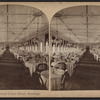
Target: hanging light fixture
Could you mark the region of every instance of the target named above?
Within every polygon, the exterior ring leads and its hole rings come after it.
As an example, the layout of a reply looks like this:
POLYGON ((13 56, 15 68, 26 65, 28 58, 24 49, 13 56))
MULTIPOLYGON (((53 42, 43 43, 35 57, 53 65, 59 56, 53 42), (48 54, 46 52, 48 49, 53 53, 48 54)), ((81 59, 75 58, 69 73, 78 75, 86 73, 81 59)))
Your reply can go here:
POLYGON ((37 28, 36 37, 34 38, 35 42, 36 43, 40 41, 38 40, 40 40, 38 36, 39 32, 39 17, 42 15, 41 12, 37 12, 39 13, 36 13, 33 15, 37 17, 37 28))
POLYGON ((39 16, 37 16, 37 31, 35 40, 38 41, 39 39, 38 40, 39 28, 39 21, 38 23, 39 19, 39 16))
POLYGON ((59 25, 58 20, 59 16, 56 16, 56 40, 55 38, 56 44, 57 44, 61 43, 61 39, 59 39, 58 34, 58 23, 59 25))

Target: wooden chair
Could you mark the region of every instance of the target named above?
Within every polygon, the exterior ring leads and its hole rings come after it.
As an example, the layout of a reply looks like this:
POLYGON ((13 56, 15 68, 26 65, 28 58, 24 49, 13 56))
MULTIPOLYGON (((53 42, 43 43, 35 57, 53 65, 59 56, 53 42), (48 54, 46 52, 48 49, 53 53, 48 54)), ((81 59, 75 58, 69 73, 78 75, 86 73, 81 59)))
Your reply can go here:
POLYGON ((36 68, 36 71, 41 73, 42 71, 47 70, 49 69, 48 65, 45 63, 39 63, 36 68))

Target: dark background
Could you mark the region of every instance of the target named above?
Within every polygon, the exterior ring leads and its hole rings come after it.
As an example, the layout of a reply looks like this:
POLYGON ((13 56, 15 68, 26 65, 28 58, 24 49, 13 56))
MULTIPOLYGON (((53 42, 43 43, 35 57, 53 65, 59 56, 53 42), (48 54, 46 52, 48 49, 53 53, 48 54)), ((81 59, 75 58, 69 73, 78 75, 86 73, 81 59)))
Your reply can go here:
POLYGON ((0 0, 0 2, 100 2, 100 0, 0 0))

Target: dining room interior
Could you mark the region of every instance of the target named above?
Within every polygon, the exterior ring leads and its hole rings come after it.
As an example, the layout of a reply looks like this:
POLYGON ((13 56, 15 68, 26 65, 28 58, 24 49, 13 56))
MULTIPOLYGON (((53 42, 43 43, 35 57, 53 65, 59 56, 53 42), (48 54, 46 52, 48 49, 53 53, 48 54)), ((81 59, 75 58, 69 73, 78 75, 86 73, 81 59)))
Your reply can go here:
POLYGON ((65 8, 59 11, 52 17, 50 25, 50 41, 51 39, 50 46, 50 58, 51 78, 51 89, 52 91, 67 90, 100 90, 100 6, 90 5, 83 5, 81 6, 76 6, 65 8))
POLYGON ((48 67, 49 59, 49 35, 48 24, 48 20, 45 14, 41 11, 40 10, 33 7, 22 5, 13 5, 10 4, 6 5, 0 5, 0 90, 44 90, 48 90, 49 86, 49 65, 48 67))

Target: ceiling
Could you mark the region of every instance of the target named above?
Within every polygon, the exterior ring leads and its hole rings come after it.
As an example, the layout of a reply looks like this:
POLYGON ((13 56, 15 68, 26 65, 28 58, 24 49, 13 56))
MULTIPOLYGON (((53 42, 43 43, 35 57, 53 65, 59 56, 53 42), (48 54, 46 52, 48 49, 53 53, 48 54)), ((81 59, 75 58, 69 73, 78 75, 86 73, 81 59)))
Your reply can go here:
MULTIPOLYGON (((71 38, 74 42, 79 43, 96 43, 100 42, 100 6, 91 6, 85 5, 87 6, 78 6, 64 9, 60 11, 55 14, 51 21, 51 28, 55 30, 56 31, 58 31, 58 36, 60 36, 65 37, 68 42, 68 38, 71 38)), ((53 34, 52 32, 51 34, 53 34)))
POLYGON ((23 38, 27 37, 28 35, 33 33, 33 35, 35 34, 36 36, 36 34, 37 29, 39 34, 39 30, 44 27, 48 25, 48 21, 46 17, 41 11, 36 9, 32 7, 25 6, 19 5, 0 5, 0 42, 15 42, 19 41, 23 38))

